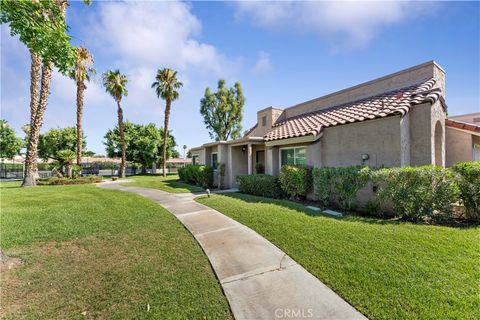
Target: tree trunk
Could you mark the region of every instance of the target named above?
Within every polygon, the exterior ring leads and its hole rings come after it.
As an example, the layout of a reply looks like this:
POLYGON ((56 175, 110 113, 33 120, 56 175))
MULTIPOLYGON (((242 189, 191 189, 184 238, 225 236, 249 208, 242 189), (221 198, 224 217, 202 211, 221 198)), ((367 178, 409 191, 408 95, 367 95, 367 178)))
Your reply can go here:
POLYGON ((167 97, 166 102, 165 114, 164 125, 164 138, 163 143, 162 162, 163 176, 166 177, 166 168, 167 152, 168 134, 169 114, 170 116, 171 101, 167 97))
POLYGON ((126 155, 126 151, 125 140, 123 122, 123 111, 120 105, 120 101, 117 101, 118 113, 118 124, 120 137, 121 151, 122 156, 121 157, 121 163, 119 175, 121 178, 125 178, 126 155))
POLYGON ((77 142, 76 151, 77 165, 81 165, 82 150, 83 134, 82 122, 83 108, 83 96, 85 88, 83 81, 77 81, 77 98, 76 96, 77 102, 77 122, 76 126, 77 142))
MULTIPOLYGON (((41 81, 40 98, 39 96, 37 107, 31 107, 31 111, 35 111, 35 113, 31 115, 30 132, 25 161, 25 167, 24 180, 22 185, 23 187, 36 186, 37 165, 37 157, 38 143, 41 126, 42 126, 44 113, 47 105, 50 89, 52 70, 52 63, 43 64, 42 69, 41 81)), ((32 84, 34 84, 33 69, 33 55, 32 58, 32 84)), ((31 95, 33 90, 31 89, 31 95)))

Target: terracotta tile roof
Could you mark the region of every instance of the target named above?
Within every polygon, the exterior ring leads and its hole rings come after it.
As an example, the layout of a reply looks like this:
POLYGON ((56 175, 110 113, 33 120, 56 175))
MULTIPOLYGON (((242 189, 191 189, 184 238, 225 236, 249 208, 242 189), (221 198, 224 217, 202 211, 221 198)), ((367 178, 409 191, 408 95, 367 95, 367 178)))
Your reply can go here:
POLYGON ((433 87, 435 83, 435 79, 431 79, 418 84, 388 92, 337 106, 331 107, 321 110, 292 117, 276 123, 271 130, 264 136, 264 140, 267 141, 312 135, 318 135, 324 127, 329 127, 396 115, 405 115, 409 110, 412 105, 420 104, 426 102, 435 103, 441 96, 441 90, 433 87))
POLYGON ((243 137, 247 137, 257 128, 258 124, 256 124, 248 130, 247 131, 244 135, 243 137))
POLYGON ((445 124, 446 126, 460 129, 473 132, 480 133, 480 126, 473 124, 455 120, 450 119, 446 119, 445 122, 445 124))

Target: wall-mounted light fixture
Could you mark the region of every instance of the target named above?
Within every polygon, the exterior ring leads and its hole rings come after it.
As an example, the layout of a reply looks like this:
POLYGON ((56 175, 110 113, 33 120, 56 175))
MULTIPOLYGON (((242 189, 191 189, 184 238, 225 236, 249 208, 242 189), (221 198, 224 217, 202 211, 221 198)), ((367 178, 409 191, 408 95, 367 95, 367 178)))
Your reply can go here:
POLYGON ((364 165, 366 161, 370 158, 369 154, 362 154, 361 157, 362 161, 362 165, 364 165))
POLYGON ((246 147, 242 147, 242 152, 245 153, 246 151, 246 147))

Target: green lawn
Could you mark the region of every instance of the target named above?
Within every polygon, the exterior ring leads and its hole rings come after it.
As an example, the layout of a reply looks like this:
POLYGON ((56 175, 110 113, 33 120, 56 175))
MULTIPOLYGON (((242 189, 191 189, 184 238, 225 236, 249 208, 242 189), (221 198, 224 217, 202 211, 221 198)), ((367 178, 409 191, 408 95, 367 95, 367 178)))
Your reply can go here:
POLYGON ((287 201, 275 200, 239 194, 228 194, 197 198, 199 202, 216 209, 255 230, 279 247, 368 317, 372 319, 478 319, 480 307, 480 233, 478 228, 465 229, 380 221, 355 217, 331 218, 305 210, 303 206, 287 201))
POLYGON ((178 181, 179 178, 178 175, 168 175, 164 177, 160 175, 145 175, 139 175, 126 177, 129 179, 135 181, 122 184, 126 186, 135 186, 149 188, 157 189, 168 192, 173 193, 200 192, 204 191, 202 187, 195 186, 178 181))
POLYGON ((214 319, 231 319, 229 307, 205 255, 194 239, 174 216, 152 201, 131 193, 101 189, 93 185, 69 186, 46 186, 24 189, 18 187, 19 183, 1 183, 1 246, 6 255, 20 257, 25 261, 24 265, 11 270, 2 270, 1 318, 50 319, 214 319))

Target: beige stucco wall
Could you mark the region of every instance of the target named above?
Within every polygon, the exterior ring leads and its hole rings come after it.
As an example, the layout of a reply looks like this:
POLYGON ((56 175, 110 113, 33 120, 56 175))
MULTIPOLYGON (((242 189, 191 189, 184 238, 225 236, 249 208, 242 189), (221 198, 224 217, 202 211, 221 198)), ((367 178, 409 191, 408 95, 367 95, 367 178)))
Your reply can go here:
POLYGON ((272 106, 268 108, 264 109, 257 112, 257 126, 253 132, 249 134, 249 136, 256 137, 263 137, 266 132, 270 131, 273 125, 282 114, 284 109, 273 108, 272 106), (266 120, 266 124, 264 126, 262 119, 265 115, 266 120))
POLYGON ((445 72, 435 63, 431 61, 426 63, 377 79, 318 98, 295 105, 284 110, 284 117, 288 118, 296 115, 319 110, 357 100, 378 94, 412 85, 433 78, 437 79, 436 87, 440 87, 445 94, 445 72))
POLYGON ((192 156, 194 155, 198 155, 198 160, 197 158, 198 163, 196 164, 205 164, 205 149, 203 148, 199 149, 192 149, 192 156))
POLYGON ((331 167, 361 165, 394 167, 401 165, 400 160, 400 116, 386 118, 356 123, 328 128, 324 130, 321 153, 322 157, 322 165, 331 167), (370 158, 362 163, 362 154, 368 154, 370 158))
POLYGON ((247 174, 248 168, 248 162, 247 157, 248 159, 247 151, 243 152, 242 150, 242 146, 239 146, 235 147, 230 147, 232 160, 231 165, 231 174, 230 179, 231 183, 230 187, 236 187, 237 185, 235 180, 236 176, 241 175, 247 174))
POLYGON ((445 165, 445 119, 446 115, 439 100, 433 106, 428 103, 413 106, 410 111, 410 151, 411 165, 414 166, 425 165, 430 164, 445 165), (438 142, 442 148, 441 152, 440 159, 436 159, 435 151, 437 142, 436 131, 437 122, 441 130, 441 136, 438 142))
POLYGON ((446 126, 446 166, 451 166, 458 162, 472 161, 472 152, 473 138, 472 134, 452 128, 446 126))

